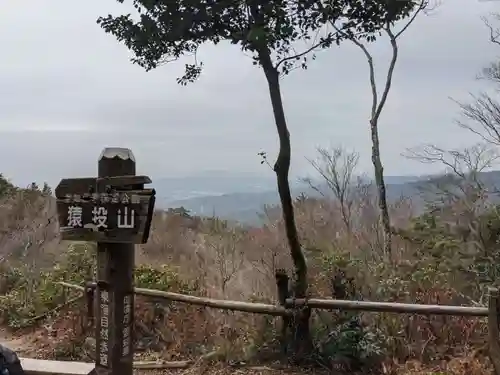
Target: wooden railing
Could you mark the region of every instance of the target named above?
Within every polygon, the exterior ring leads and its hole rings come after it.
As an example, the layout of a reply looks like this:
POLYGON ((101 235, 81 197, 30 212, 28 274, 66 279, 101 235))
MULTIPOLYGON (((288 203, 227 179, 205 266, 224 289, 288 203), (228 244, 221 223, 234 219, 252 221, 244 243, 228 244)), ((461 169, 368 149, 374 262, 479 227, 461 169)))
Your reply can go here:
MULTIPOLYGON (((486 317, 488 321, 488 336, 490 355, 496 375, 500 375, 500 338, 499 329, 500 301, 498 288, 490 288, 488 307, 477 307, 442 305, 411 304, 403 303, 358 301, 330 299, 296 299, 283 297, 284 291, 280 293, 281 305, 224 300, 193 296, 170 292, 140 288, 134 288, 135 294, 195 305, 203 306, 211 308, 277 316, 292 316, 294 308, 306 306, 317 309, 363 311, 371 312, 402 313, 425 315, 439 315, 475 317, 486 317)), ((88 283, 85 287, 68 283, 62 282, 58 284, 71 288, 83 291, 96 288, 96 283, 88 283)))
MULTIPOLYGON (((216 299, 186 295, 177 293, 141 288, 134 288, 134 293, 138 295, 146 296, 213 308, 259 314, 278 316, 283 316, 292 315, 291 308, 307 305, 311 308, 331 310, 344 310, 377 312, 398 313, 406 313, 426 315, 447 315, 481 317, 487 317, 489 309, 486 307, 474 307, 439 305, 411 304, 401 303, 357 301, 330 299, 318 299, 312 298, 307 300, 287 298, 284 303, 286 307, 269 304, 236 301, 216 299)), ((84 291, 85 287, 64 282, 58 283, 66 287, 84 291)), ((96 283, 88 283, 87 287, 96 288, 96 283)))
MULTIPOLYGON (((331 299, 303 299, 283 298, 280 305, 215 299, 141 288, 134 288, 134 294, 212 308, 284 317, 292 315, 294 308, 306 306, 310 308, 332 310, 343 310, 394 313, 404 313, 426 315, 440 315, 478 317, 486 317, 488 321, 490 357, 497 375, 500 375, 500 360, 499 327, 500 301, 498 289, 491 288, 489 292, 489 302, 488 307, 476 307, 441 305, 410 304, 404 303, 356 301, 331 299)), ((22 358, 22 362, 27 374, 34 375, 44 374, 61 375, 87 375, 94 365, 90 363, 38 360, 22 358)), ((165 362, 152 362, 150 363, 134 363, 135 368, 163 368, 174 367, 165 362)), ((85 292, 96 288, 96 283, 89 283, 85 286, 76 285, 60 281, 60 285, 85 292)), ((183 361, 182 367, 188 366, 191 362, 183 361)))

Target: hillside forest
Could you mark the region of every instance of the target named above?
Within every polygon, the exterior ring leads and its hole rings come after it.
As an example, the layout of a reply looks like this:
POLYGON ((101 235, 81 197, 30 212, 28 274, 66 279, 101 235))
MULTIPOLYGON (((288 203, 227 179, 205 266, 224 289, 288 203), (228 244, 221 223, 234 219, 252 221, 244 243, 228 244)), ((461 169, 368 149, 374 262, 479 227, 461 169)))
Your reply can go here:
MULTIPOLYGON (((427 1, 260 1, 133 0, 142 17, 104 16, 97 24, 134 54, 131 61, 150 71, 185 56, 192 56, 202 44, 229 41, 247 53, 266 78, 279 144, 278 160, 270 160, 264 151, 260 155, 263 166, 274 170, 279 204, 261 208, 262 225, 250 226, 216 217, 199 217, 184 209, 156 210, 149 242, 136 248, 135 283, 140 287, 222 299, 277 304, 275 272, 284 270, 293 280, 292 296, 447 305, 486 306, 487 288, 499 285, 499 255, 500 214, 497 178, 493 171, 500 155, 500 105, 491 86, 500 84, 500 62, 486 62, 480 73, 486 91, 474 94, 468 102, 457 102, 458 126, 469 131, 474 142, 466 148, 448 149, 434 143, 407 150, 401 157, 441 165, 443 173, 414 181, 412 194, 387 197, 378 129, 386 102, 391 100, 391 82, 404 41, 400 38, 418 17, 426 17, 435 7, 427 1), (341 146, 319 149, 310 162, 316 177, 303 180, 315 194, 291 194, 289 175, 292 148, 281 93, 281 82, 292 71, 307 68, 317 51, 332 48, 342 43, 353 43, 365 60, 372 98, 366 129, 372 141, 373 180, 358 173, 359 153, 341 146), (392 47, 386 75, 377 80, 368 46, 376 39, 385 39, 392 47), (300 42, 310 46, 299 52, 294 46, 300 42)), ((303 309, 294 314, 293 333, 284 353, 279 318, 225 311, 137 297, 135 345, 138 359, 191 360, 212 352, 210 365, 179 373, 235 373, 235 367, 247 374, 356 373, 363 374, 426 375, 491 374, 492 368, 488 354, 487 323, 483 318, 311 310, 303 309)), ((47 184, 16 187, 0 174, 0 319, 4 340, 25 356, 89 361, 94 357, 92 333, 85 324, 85 301, 76 298, 79 294, 58 284, 61 280, 80 285, 94 278, 96 244, 60 241, 53 191, 47 184)), ((204 67, 195 59, 176 83, 194 86, 204 67)), ((499 46, 498 15, 484 20, 492 49, 499 46)))

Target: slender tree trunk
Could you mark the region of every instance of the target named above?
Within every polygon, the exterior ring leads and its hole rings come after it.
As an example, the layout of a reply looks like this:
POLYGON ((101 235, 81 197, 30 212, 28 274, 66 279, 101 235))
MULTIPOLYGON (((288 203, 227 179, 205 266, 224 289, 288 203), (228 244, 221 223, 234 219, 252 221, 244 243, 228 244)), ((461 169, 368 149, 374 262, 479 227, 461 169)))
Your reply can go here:
POLYGON ((351 216, 350 211, 346 206, 345 200, 346 199, 342 198, 339 200, 340 205, 341 213, 344 224, 348 233, 351 234, 351 216))
POLYGON ((397 39, 413 22, 419 13, 423 11, 428 5, 428 1, 421 0, 416 10, 404 27, 394 34, 391 28, 392 26, 390 22, 387 23, 384 29, 389 38, 392 50, 392 55, 387 74, 384 88, 379 102, 378 97, 373 59, 366 47, 355 38, 352 38, 353 43, 360 47, 366 56, 369 67, 370 77, 370 82, 372 93, 372 113, 370 122, 372 143, 372 160, 375 172, 375 179, 377 187, 379 208, 381 212, 381 220, 384 238, 384 255, 391 259, 392 257, 392 233, 390 223, 389 211, 387 203, 386 188, 384 178, 383 168, 380 155, 380 146, 378 134, 378 121, 385 104, 392 85, 392 80, 399 52, 397 39))
MULTIPOLYGON (((278 190, 282 207, 282 212, 286 234, 295 271, 294 290, 293 290, 295 298, 306 298, 308 286, 307 277, 307 263, 301 246, 295 221, 293 202, 288 178, 291 161, 291 150, 290 135, 287 126, 280 88, 279 77, 279 73, 273 65, 269 54, 261 54, 261 63, 265 73, 268 84, 271 101, 280 144, 279 153, 274 168, 276 174, 278 190)), ((312 347, 309 324, 310 312, 310 308, 304 308, 295 318, 295 330, 293 347, 296 361, 302 361, 312 347)))
POLYGON ((286 234, 292 257, 296 270, 295 291, 296 298, 305 298, 307 291, 307 265, 298 236, 294 215, 293 201, 288 180, 291 161, 291 148, 289 132, 287 126, 283 106, 277 72, 266 72, 274 115, 280 143, 280 150, 274 168, 277 179, 278 190, 282 207, 282 212, 285 225, 286 234))
POLYGON ((378 96, 373 59, 366 47, 354 38, 353 42, 360 47, 366 56, 369 67, 370 83, 372 94, 372 106, 370 124, 372 143, 372 161, 374 168, 375 179, 378 195, 378 202, 384 239, 384 255, 391 260, 392 256, 392 235, 390 223, 389 210, 387 202, 386 191, 383 168, 380 153, 380 144, 378 132, 378 121, 387 99, 392 84, 392 80, 398 56, 398 46, 395 37, 390 28, 389 24, 385 29, 390 39, 392 50, 392 55, 383 91, 379 102, 378 96))
POLYGON ((383 243, 385 256, 390 257, 392 249, 392 235, 391 231, 389 213, 386 194, 386 189, 385 185, 383 167, 380 154, 380 144, 378 134, 378 123, 377 119, 372 119, 370 122, 372 145, 372 161, 374 168, 375 180, 378 196, 378 203, 380 211, 380 217, 384 239, 383 243))

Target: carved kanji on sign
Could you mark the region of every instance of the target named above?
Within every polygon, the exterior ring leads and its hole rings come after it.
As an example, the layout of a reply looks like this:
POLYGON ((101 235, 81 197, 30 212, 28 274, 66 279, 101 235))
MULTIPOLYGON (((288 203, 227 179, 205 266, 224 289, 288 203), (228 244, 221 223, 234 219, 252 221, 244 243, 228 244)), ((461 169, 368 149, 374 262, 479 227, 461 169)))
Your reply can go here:
POLYGON ((132 187, 151 182, 147 176, 124 176, 111 178, 97 178, 63 179, 56 189, 56 194, 61 236, 63 240, 126 243, 145 243, 148 237, 154 206, 155 193, 153 189, 134 190, 132 187))

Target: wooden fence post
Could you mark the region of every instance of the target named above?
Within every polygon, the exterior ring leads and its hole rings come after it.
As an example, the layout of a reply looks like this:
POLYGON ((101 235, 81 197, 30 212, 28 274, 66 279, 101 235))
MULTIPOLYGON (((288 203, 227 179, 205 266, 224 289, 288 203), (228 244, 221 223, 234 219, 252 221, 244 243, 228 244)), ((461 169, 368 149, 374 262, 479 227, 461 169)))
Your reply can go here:
POLYGON ((499 325, 500 305, 499 290, 496 288, 490 288, 489 291, 488 322, 489 350, 490 359, 493 365, 495 374, 500 375, 500 344, 499 325))
MULTIPOLYGON (((285 309, 286 300, 290 297, 289 284, 289 277, 285 269, 278 269, 275 273, 276 282, 277 286, 278 298, 279 304, 285 309)), ((281 333, 280 336, 281 347, 284 354, 287 354, 288 350, 287 334, 290 324, 290 317, 285 315, 284 315, 282 319, 281 333)))

